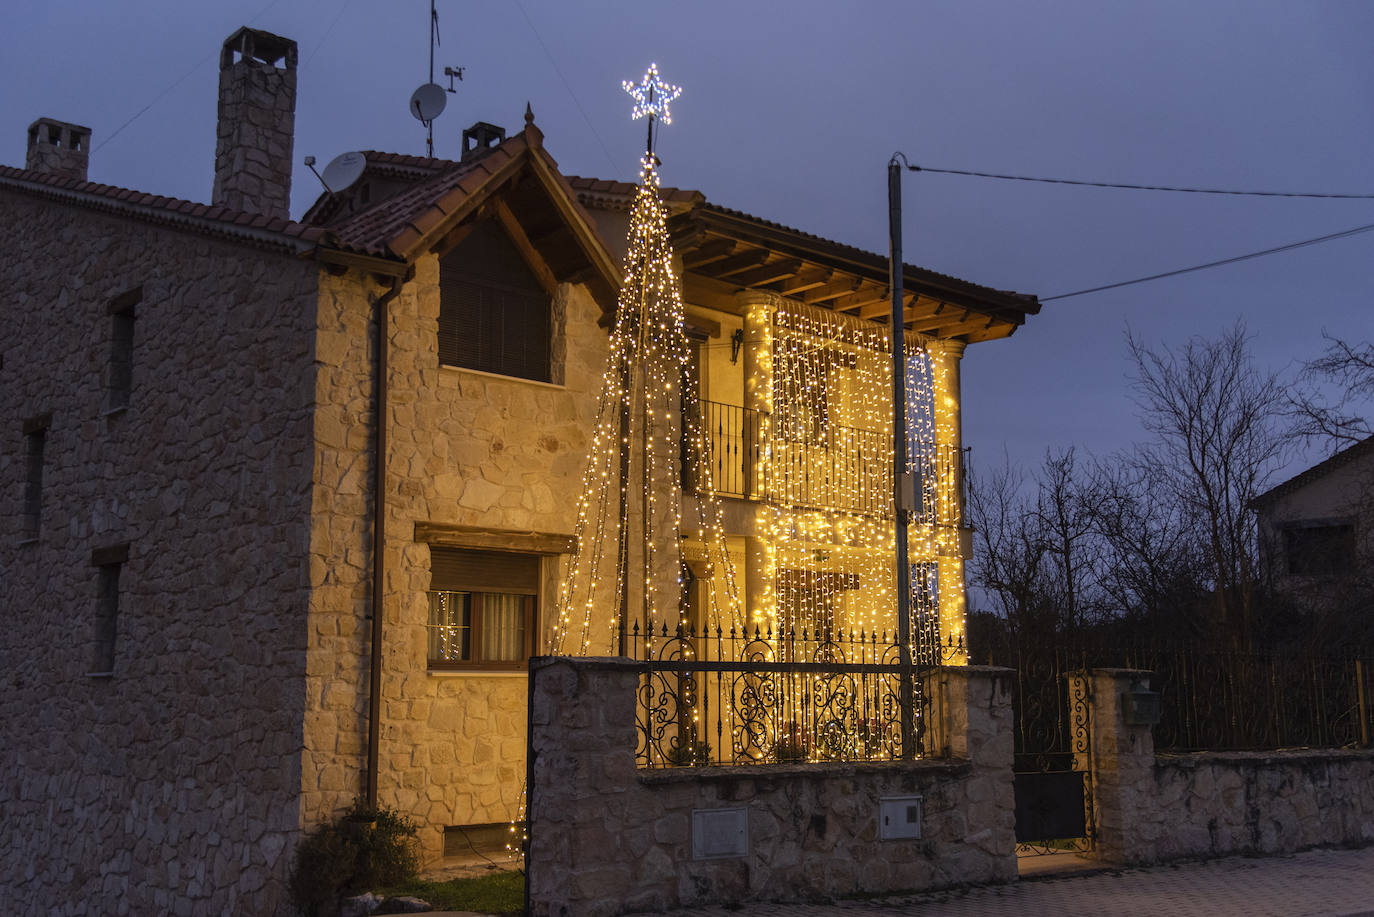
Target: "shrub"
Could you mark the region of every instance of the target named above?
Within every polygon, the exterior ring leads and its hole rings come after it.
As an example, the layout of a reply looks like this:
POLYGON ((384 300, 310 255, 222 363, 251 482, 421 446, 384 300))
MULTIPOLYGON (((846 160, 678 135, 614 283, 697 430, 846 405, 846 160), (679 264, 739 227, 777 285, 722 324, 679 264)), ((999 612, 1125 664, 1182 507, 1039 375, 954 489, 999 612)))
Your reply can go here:
POLYGON ((328 911, 341 894, 354 893, 413 880, 418 874, 420 863, 416 825, 409 818, 385 806, 372 808, 359 799, 344 815, 303 839, 296 850, 289 882, 292 903, 303 914, 314 917, 328 911))
POLYGON ((696 766, 704 766, 712 764, 711 747, 707 742, 693 742, 689 744, 682 744, 671 747, 666 757, 669 765, 677 767, 696 766))

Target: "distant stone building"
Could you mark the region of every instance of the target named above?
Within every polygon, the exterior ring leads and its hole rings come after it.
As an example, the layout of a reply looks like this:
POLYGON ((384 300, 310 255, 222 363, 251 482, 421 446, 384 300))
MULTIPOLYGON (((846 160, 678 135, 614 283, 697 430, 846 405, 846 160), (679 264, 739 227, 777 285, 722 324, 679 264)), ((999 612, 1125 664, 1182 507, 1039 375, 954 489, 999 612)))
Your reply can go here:
MULTIPOLYGON (((0 662, 0 909, 116 913, 281 913, 286 877, 298 835, 369 795, 418 819, 429 860, 517 816, 524 766, 527 656, 547 651, 554 598, 567 553, 601 383, 632 185, 562 176, 529 112, 519 134, 480 123, 465 134, 459 162, 368 151, 362 178, 289 221, 296 44, 245 28, 223 45, 213 200, 204 205, 87 182, 88 129, 42 118, 30 128, 26 169, 0 167, 5 325, 0 391, 0 570, 5 584, 0 662)), ((667 191, 717 478, 752 620, 818 628, 869 624, 891 591, 886 550, 853 536, 783 535, 762 525, 764 510, 891 528, 891 473, 877 394, 860 377, 886 308, 887 259, 711 204, 698 192, 667 191)), ((965 534, 960 507, 959 358, 967 344, 1009 336, 1039 304, 1033 299, 906 267, 908 336, 924 362, 932 420, 912 557, 927 585, 922 612, 945 638, 962 633, 965 534)))
MULTIPOLYGON (((1264 493, 1253 501, 1258 520, 1261 572, 1267 583, 1276 591, 1315 611, 1338 612, 1348 608, 1363 610, 1365 637, 1374 636, 1367 614, 1374 592, 1374 436, 1348 447, 1264 493)), ((1343 637, 1351 639, 1356 635, 1347 630, 1343 637)))

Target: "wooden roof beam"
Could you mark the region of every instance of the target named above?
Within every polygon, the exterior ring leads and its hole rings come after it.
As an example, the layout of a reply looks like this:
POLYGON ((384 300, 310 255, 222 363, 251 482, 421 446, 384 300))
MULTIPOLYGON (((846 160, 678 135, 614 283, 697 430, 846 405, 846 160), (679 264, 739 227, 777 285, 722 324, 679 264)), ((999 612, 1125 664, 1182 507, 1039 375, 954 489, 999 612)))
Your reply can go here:
POLYGON ((730 277, 730 281, 747 287, 768 284, 793 276, 801 265, 800 259, 792 258, 766 263, 758 267, 734 274, 730 277))
POLYGON ((731 253, 738 244, 735 240, 723 238, 713 238, 702 243, 694 249, 683 251, 682 256, 684 267, 690 270, 695 269, 705 264, 725 257, 731 253))
POLYGON ((864 282, 863 278, 852 276, 844 276, 807 291, 800 296, 801 301, 808 304, 816 304, 826 302, 858 291, 864 282))
POLYGON ((829 268, 819 267, 811 267, 796 274, 796 276, 780 284, 778 292, 785 296, 794 296, 798 293, 820 286, 833 278, 835 271, 829 268))
POLYGON ((967 321, 975 314, 971 310, 954 307, 942 303, 935 311, 918 319, 914 319, 910 330, 926 333, 933 333, 942 327, 950 326, 967 321))
POLYGON ((965 334, 986 331, 992 328, 997 323, 996 319, 973 312, 973 317, 967 321, 954 322, 922 332, 935 337, 944 338, 953 337, 965 334))
POLYGON ((741 252, 721 259, 704 267, 697 267, 696 270, 718 278, 724 278, 761 264, 766 261, 770 254, 769 250, 760 248, 741 252))
MULTIPOLYGON (((891 302, 890 293, 884 288, 876 288, 870 293, 856 294, 860 299, 850 306, 851 310, 857 308, 859 317, 868 320, 891 317, 891 302)), ((904 313, 909 318, 912 307, 917 298, 915 293, 905 292, 903 297, 904 313)))
POLYGON ((500 223, 541 284, 549 295, 553 296, 557 289, 558 282, 555 274, 545 259, 527 237, 522 227, 504 200, 496 196, 487 205, 500 223))

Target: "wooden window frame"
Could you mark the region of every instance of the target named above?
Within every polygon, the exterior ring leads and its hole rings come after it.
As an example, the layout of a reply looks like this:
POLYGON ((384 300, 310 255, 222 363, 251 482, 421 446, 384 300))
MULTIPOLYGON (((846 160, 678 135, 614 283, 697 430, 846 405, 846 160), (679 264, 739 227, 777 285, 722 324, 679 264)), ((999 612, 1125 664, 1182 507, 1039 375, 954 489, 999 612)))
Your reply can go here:
POLYGON ((481 591, 462 589, 430 589, 426 595, 446 593, 451 594, 467 594, 469 598, 469 613, 468 638, 471 655, 476 656, 480 653, 482 632, 483 602, 486 595, 519 595, 522 600, 522 609, 524 616, 524 634, 522 658, 518 660, 487 660, 476 658, 466 660, 438 659, 429 656, 428 640, 426 646, 428 668, 433 671, 522 671, 527 668, 529 658, 533 655, 535 630, 538 620, 536 595, 520 593, 501 593, 490 590, 481 591))

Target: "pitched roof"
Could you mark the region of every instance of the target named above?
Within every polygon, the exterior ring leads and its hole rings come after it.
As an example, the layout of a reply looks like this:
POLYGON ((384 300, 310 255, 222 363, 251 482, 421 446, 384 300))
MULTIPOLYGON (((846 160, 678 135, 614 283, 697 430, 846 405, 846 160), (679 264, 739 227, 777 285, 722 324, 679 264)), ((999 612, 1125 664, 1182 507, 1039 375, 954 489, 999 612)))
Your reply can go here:
POLYGON ((1294 492, 1367 455, 1374 454, 1374 436, 1370 436, 1338 452, 1319 463, 1292 477, 1253 499, 1250 505, 1258 507, 1294 492))
MULTIPOLYGON (((565 181, 576 194, 579 203, 596 209, 619 210, 630 210, 638 186, 633 183, 577 176, 565 176, 565 181)), ((686 206, 704 203, 706 199, 701 191, 667 187, 660 189, 660 197, 668 206, 670 212, 676 212, 686 206)))
MULTIPOLYGON (((406 189, 327 227, 332 241, 348 249, 380 257, 405 257, 416 242, 458 208, 495 176, 503 173, 531 148, 524 131, 507 139, 481 156, 462 162, 423 160, 424 163, 444 163, 433 170, 433 174, 406 189)), ((389 153, 392 162, 413 167, 418 157, 406 157, 389 153)))
MULTIPOLYGON (((677 239, 705 241, 707 232, 764 247, 782 262, 788 257, 812 264, 823 264, 847 274, 869 278, 864 289, 887 284, 888 263, 887 257, 710 202, 701 191, 665 187, 660 191, 674 222, 669 223, 677 239)), ((995 289, 907 263, 903 277, 909 293, 918 292, 932 303, 951 302, 976 310, 1002 331, 984 331, 984 337, 1007 335, 1029 315, 1040 312, 1039 300, 1033 295, 995 289)), ((570 175, 566 180, 584 206, 595 209, 617 211, 628 210, 637 186, 630 183, 570 175)), ((965 332, 967 323, 957 313, 948 319, 959 333, 965 332)), ((679 249, 685 257, 691 259, 691 242, 679 249)), ((771 275, 771 264, 759 268, 764 275, 771 275)), ((938 329, 933 315, 926 324, 938 329)))
MULTIPOLYGON (((885 276, 888 270, 888 258, 848 244, 838 242, 734 209, 706 202, 693 210, 693 214, 701 213, 719 216, 741 228, 746 228, 765 234, 776 241, 797 248, 799 254, 811 254, 843 259, 861 267, 879 271, 885 276)), ((1021 313, 1038 313, 1040 306, 1035 295, 1000 290, 967 281, 904 262, 905 277, 930 287, 969 294, 1021 313)))
POLYGON ((110 185, 78 180, 67 176, 0 165, 0 187, 52 200, 75 204, 152 223, 179 227, 207 234, 295 252, 307 250, 322 240, 325 232, 320 228, 289 220, 244 212, 219 205, 211 205, 146 193, 110 185))

